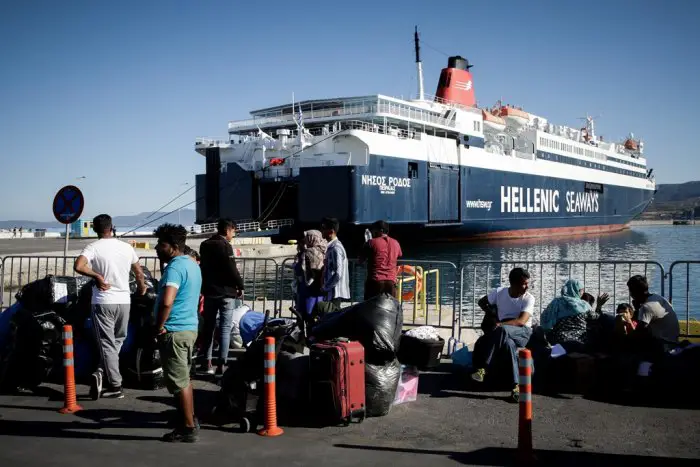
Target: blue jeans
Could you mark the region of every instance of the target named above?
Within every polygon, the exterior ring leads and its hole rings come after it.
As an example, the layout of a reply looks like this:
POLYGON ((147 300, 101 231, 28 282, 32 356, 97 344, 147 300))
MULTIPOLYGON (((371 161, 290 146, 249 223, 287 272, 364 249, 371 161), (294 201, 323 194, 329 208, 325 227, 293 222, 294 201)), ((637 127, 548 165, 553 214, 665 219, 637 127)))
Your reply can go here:
POLYGON ((532 332, 531 328, 523 326, 504 325, 498 327, 493 331, 483 335, 475 342, 473 357, 473 366, 478 369, 481 368, 487 369, 492 363, 493 359, 498 357, 502 352, 508 352, 512 368, 513 385, 518 384, 519 379, 518 360, 517 349, 525 347, 530 339, 532 332))
POLYGON ((203 314, 204 320, 203 326, 202 347, 200 348, 206 349, 206 357, 208 361, 212 361, 213 347, 213 338, 217 323, 217 315, 219 315, 219 354, 218 365, 224 365, 228 357, 232 326, 233 316, 233 312, 237 304, 237 299, 231 298, 217 298, 205 297, 203 314))

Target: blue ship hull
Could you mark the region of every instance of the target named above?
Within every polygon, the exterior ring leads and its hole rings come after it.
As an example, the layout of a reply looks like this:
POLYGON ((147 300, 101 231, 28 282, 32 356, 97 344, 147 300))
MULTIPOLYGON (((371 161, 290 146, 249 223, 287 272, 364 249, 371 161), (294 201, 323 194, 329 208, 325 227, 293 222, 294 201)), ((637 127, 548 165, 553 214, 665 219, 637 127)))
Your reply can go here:
POLYGON ((309 227, 317 228, 321 217, 335 217, 340 219, 344 232, 362 230, 380 218, 390 223, 395 234, 406 239, 427 240, 477 238, 518 238, 605 232, 621 230, 633 219, 642 213, 653 198, 653 190, 550 177, 521 173, 464 166, 454 166, 397 158, 371 155, 369 165, 360 167, 316 167, 302 168, 298 177, 281 180, 257 180, 234 164, 229 164, 218 181, 220 197, 216 201, 217 213, 208 208, 212 190, 206 190, 211 175, 197 177, 198 192, 207 195, 197 208, 198 222, 222 216, 236 219, 257 218, 262 211, 269 219, 294 218, 297 231, 309 227), (275 195, 284 189, 283 201, 275 201, 275 195))

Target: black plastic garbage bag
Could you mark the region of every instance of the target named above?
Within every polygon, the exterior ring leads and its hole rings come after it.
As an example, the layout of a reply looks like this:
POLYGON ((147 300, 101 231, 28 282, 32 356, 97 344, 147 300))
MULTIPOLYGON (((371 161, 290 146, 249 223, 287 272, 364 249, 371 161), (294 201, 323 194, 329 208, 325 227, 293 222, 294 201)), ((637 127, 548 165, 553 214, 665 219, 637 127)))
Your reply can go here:
POLYGON ((366 360, 379 363, 392 360, 398 350, 403 323, 403 317, 401 307, 398 301, 388 294, 382 294, 335 313, 327 314, 312 330, 311 334, 318 340, 323 340, 341 337, 359 341, 365 349, 366 360))
POLYGON ((33 390, 42 383, 48 381, 52 375, 59 374, 62 366, 62 341, 61 334, 64 320, 53 311, 33 312, 23 307, 12 319, 10 336, 0 354, 0 391, 10 393, 15 391, 19 388, 33 390))
MULTIPOLYGON (((147 267, 142 266, 142 270, 144 274, 147 291, 147 295, 153 294, 157 294, 158 282, 147 267)), ((137 286, 135 274, 131 270, 129 273, 129 282, 130 294, 135 294, 137 290, 137 286)))
POLYGON ((32 282, 24 286, 16 295, 17 300, 26 308, 35 312, 50 310, 55 312, 76 330, 82 328, 86 318, 90 315, 93 279, 82 276, 59 276, 49 275, 44 278, 32 282))
POLYGON ((377 365, 366 362, 365 371, 365 395, 367 412, 367 416, 372 417, 384 416, 388 414, 394 401, 401 374, 401 365, 397 358, 385 364, 377 365))

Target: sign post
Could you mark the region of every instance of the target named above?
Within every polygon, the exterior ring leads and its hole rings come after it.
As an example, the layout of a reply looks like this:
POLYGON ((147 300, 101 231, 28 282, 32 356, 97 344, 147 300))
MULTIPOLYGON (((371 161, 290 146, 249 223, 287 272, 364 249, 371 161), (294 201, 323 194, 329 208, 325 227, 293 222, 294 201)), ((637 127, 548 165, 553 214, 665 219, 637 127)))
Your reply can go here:
POLYGON ((53 213, 57 221, 65 225, 64 263, 64 269, 63 274, 66 275, 66 260, 68 253, 68 248, 70 232, 70 224, 79 219, 84 207, 84 198, 82 193, 76 186, 68 185, 60 189, 54 197, 53 206, 53 213))

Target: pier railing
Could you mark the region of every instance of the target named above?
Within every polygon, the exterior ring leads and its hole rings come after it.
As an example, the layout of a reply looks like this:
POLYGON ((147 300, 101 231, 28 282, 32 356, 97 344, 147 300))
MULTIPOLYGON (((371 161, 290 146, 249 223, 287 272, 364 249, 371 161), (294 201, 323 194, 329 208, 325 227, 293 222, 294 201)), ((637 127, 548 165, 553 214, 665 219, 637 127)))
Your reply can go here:
MULTIPOLYGON (((694 312, 700 311, 700 300, 692 284, 700 284, 692 279, 700 273, 700 261, 677 261, 671 264, 667 272, 660 263, 653 261, 474 261, 462 263, 461 267, 451 262, 406 259, 399 262, 403 267, 398 279, 399 300, 403 306, 404 327, 427 325, 438 328, 445 339, 455 341, 471 340, 478 334, 483 314, 477 302, 493 288, 508 284, 508 274, 513 267, 524 267, 530 274, 529 290, 536 300, 533 322, 538 323, 540 314, 552 299, 560 295, 561 286, 569 277, 582 281, 585 290, 595 297, 602 293, 609 293, 610 299, 602 311, 612 314, 620 302, 631 303, 626 284, 629 277, 638 274, 646 276, 650 283, 651 290, 667 297, 673 304, 681 322, 681 334, 685 337, 700 337, 700 325, 693 327, 694 312)), ((290 307, 294 306, 294 281, 293 258, 237 258, 236 262, 245 284, 244 303, 255 310, 270 310, 275 316, 292 317, 290 307)), ((50 274, 74 276, 73 267, 74 257, 46 256, 7 256, 0 263, 0 311, 14 305, 16 293, 26 284, 50 274)), ((351 303, 363 301, 366 266, 356 260, 351 260, 349 266, 351 303)), ((142 257, 141 262, 157 280, 161 275, 161 265, 156 257, 142 257)))

